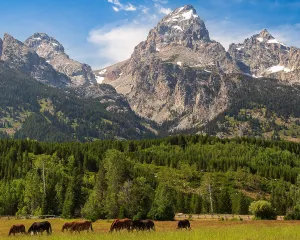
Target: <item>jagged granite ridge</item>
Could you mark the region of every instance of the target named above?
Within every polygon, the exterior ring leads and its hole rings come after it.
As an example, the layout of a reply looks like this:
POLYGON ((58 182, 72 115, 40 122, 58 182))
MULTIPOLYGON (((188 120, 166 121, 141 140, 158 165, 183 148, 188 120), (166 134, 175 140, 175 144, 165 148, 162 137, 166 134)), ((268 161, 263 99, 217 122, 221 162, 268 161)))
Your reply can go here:
POLYGON ((9 67, 14 68, 20 71, 29 75, 39 81, 46 84, 59 87, 65 87, 70 83, 70 79, 65 75, 57 72, 51 65, 47 63, 45 59, 40 57, 37 53, 26 46, 26 45, 14 38, 10 35, 6 33, 4 36, 3 42, 1 59, 7 63, 9 67))
POLYGON ((35 33, 25 41, 25 45, 26 45, 37 53, 41 57, 45 59, 50 64, 59 72, 64 74, 68 76, 71 80, 71 86, 77 87, 90 85, 96 83, 95 77, 90 66, 86 64, 83 64, 69 58, 69 57, 65 52, 64 48, 61 43, 58 42, 55 38, 51 37, 44 33, 35 33))

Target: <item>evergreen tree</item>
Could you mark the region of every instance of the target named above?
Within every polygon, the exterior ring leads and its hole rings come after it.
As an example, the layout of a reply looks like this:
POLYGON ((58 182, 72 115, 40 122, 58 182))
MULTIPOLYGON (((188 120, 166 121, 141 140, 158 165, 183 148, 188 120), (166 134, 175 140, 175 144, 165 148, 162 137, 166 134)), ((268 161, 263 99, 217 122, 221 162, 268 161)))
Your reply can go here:
POLYGON ((163 183, 159 183, 159 184, 155 192, 155 195, 152 207, 149 213, 149 217, 155 220, 173 220, 175 215, 175 211, 174 206, 175 201, 174 196, 175 192, 163 183))

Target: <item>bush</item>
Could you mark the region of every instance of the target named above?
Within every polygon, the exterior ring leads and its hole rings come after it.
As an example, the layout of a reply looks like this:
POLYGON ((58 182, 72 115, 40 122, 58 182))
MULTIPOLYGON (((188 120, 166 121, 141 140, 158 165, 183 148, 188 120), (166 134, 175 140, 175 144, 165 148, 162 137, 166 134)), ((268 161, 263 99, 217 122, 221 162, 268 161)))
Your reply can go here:
POLYGON ((277 216, 277 215, 270 202, 262 200, 251 203, 249 210, 255 217, 257 219, 276 220, 277 216))
POLYGON ((285 217, 284 216, 284 220, 300 220, 300 206, 295 206, 292 210, 288 211, 285 217))

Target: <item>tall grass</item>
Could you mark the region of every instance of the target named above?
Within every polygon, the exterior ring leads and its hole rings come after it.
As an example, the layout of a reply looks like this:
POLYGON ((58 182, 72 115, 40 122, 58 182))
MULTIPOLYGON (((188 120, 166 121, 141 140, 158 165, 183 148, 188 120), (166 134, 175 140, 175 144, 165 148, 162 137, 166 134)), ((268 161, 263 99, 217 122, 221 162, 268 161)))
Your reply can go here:
MULTIPOLYGON (((116 240, 190 240, 265 240, 300 240, 300 223, 293 221, 258 221, 230 222, 208 221, 191 221, 192 230, 176 230, 176 222, 160 222, 156 223, 157 227, 157 232, 137 232, 129 233, 125 231, 118 233, 108 233, 110 223, 105 221, 99 221, 94 224, 94 233, 84 233, 79 234, 61 233, 60 230, 62 220, 55 220, 51 222, 53 226, 53 233, 50 237, 45 234, 42 236, 22 236, 8 237, 7 233, 10 225, 17 221, 14 220, 6 221, 0 221, 0 239, 3 240, 15 239, 22 240, 45 240, 116 240)), ((26 228, 28 228, 29 221, 25 221, 26 225, 26 228)))

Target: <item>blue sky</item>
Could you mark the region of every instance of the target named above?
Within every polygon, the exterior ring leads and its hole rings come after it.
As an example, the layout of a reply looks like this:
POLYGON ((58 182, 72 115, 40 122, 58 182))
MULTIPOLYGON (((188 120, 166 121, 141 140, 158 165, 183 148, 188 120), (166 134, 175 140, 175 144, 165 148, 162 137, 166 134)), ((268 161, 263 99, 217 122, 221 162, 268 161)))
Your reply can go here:
POLYGON ((212 38, 222 43, 226 49, 231 42, 237 43, 265 28, 269 30, 274 37, 288 45, 300 47, 300 1, 260 0, 229 0, 225 1, 219 0, 130 0, 0 0, 1 11, 0 20, 0 37, 6 32, 23 41, 35 32, 44 32, 54 37, 64 45, 67 53, 76 60, 90 64, 95 70, 125 59, 129 57, 135 45, 146 38, 148 32, 165 14, 178 7, 191 3, 196 9, 199 16, 204 20, 212 38))

